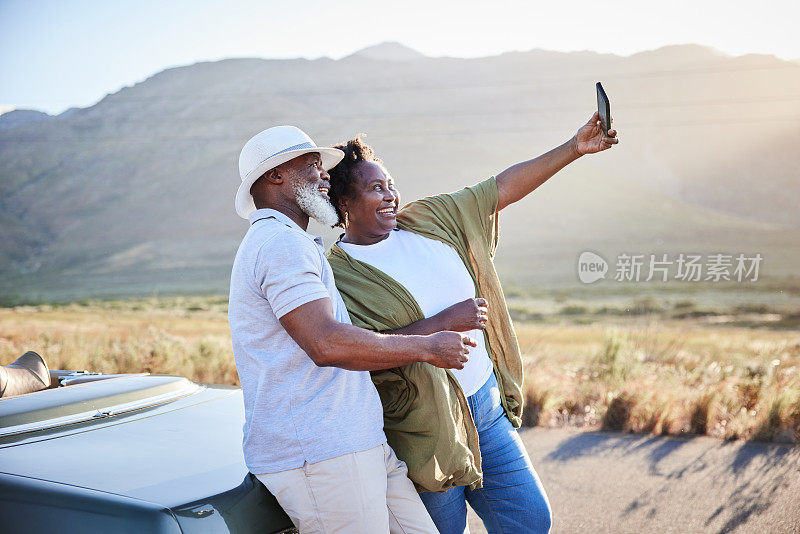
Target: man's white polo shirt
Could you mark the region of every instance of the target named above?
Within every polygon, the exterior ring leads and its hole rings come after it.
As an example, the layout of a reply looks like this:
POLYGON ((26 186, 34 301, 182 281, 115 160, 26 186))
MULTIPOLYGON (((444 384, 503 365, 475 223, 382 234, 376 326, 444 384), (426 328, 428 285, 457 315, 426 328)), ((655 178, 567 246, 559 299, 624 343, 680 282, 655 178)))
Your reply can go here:
POLYGON ((368 372, 347 370, 335 367, 318 367, 281 326, 278 318, 304 304, 322 298, 330 299, 337 321, 351 324, 345 306, 334 284, 333 274, 325 256, 321 238, 308 234, 287 216, 273 209, 259 209, 250 215, 251 225, 238 250, 232 270, 228 313, 235 359, 244 397, 245 417, 243 446, 246 465, 255 474, 272 473, 375 447, 385 441, 381 402, 368 372))

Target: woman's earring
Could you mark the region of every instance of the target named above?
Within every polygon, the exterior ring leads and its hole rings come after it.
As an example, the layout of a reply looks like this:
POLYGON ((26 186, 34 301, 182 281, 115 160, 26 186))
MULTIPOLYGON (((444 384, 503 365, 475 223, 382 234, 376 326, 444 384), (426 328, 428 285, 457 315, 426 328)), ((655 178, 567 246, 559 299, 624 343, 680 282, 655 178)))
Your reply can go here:
POLYGON ((348 212, 345 212, 344 217, 344 223, 346 229, 349 225, 349 216, 348 212))

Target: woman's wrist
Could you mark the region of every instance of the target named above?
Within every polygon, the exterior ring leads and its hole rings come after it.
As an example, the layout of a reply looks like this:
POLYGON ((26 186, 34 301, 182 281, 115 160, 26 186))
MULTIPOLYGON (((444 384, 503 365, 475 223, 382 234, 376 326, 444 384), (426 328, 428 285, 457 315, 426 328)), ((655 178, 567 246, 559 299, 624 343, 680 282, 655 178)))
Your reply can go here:
POLYGON ((574 135, 568 142, 570 152, 573 159, 578 159, 584 154, 579 151, 578 146, 578 142, 577 135, 574 135))
POLYGON ((446 315, 444 310, 428 319, 429 323, 428 330, 432 333, 451 330, 446 320, 446 315))

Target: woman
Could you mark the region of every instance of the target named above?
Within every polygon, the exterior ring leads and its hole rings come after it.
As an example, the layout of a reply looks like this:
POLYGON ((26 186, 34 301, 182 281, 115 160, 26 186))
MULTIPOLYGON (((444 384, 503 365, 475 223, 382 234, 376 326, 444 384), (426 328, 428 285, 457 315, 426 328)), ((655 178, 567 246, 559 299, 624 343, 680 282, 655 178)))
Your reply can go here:
POLYGON ((566 165, 584 154, 604 151, 618 142, 614 129, 603 135, 597 113, 569 141, 538 158, 512 166, 495 177, 460 191, 415 201, 398 211, 400 197, 391 175, 359 137, 337 147, 346 152, 343 161, 331 171, 331 198, 346 232, 328 254, 337 285, 355 325, 381 332, 424 335, 443 330, 468 332, 478 343, 463 370, 446 371, 423 363, 372 373, 383 403, 386 437, 400 459, 405 460, 411 478, 440 533, 464 532, 467 500, 491 532, 549 532, 551 520, 550 507, 545 492, 515 429, 521 424, 523 367, 520 352, 492 260, 497 240, 497 212, 528 194, 566 165))

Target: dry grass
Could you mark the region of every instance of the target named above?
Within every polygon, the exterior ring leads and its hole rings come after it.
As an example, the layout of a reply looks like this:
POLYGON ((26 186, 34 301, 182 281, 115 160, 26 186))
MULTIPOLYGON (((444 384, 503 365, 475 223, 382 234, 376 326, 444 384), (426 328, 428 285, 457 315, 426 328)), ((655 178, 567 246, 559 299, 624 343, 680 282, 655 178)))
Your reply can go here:
POLYGON ((572 325, 517 325, 517 332, 525 355, 528 407, 534 406, 537 424, 555 426, 567 423, 592 428, 664 434, 703 434, 728 439, 752 439, 800 443, 800 333, 736 328, 691 327, 684 324, 650 324, 628 328, 572 325))
MULTIPOLYGON (((644 317, 638 322, 586 325, 517 323, 517 331, 523 350, 527 374, 525 424, 550 426, 565 425, 664 434, 704 434, 721 438, 800 442, 800 332, 702 325, 692 320, 648 322, 644 317)), ((145 372, 184 375, 196 381, 239 385, 230 344, 226 299, 198 297, 12 308, 0 309, 0 364, 7 364, 29 349, 44 355, 52 369, 83 369, 106 372, 145 372)))
POLYGON ((226 315, 227 303, 218 299, 189 298, 105 303, 74 304, 61 307, 43 306, 0 309, 0 363, 7 364, 27 350, 34 350, 44 356, 51 369, 78 369, 111 373, 142 372, 183 375, 195 381, 238 385, 226 315))

